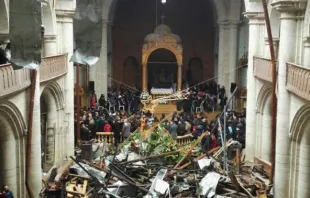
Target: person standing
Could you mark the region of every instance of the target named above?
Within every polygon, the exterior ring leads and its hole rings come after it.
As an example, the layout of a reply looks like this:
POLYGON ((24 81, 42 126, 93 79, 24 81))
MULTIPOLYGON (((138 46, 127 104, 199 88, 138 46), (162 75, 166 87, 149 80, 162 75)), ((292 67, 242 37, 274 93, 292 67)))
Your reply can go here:
POLYGON ((177 133, 178 127, 176 123, 172 121, 171 122, 169 128, 171 134, 174 140, 178 139, 177 138, 177 133))
POLYGON ((125 118, 123 126, 122 131, 123 140, 125 140, 130 136, 131 132, 131 123, 126 119, 125 118))
POLYGON ((112 129, 114 137, 114 145, 117 149, 119 142, 120 144, 120 138, 121 126, 120 119, 117 115, 116 117, 113 121, 112 125, 112 129))
POLYGON ((4 190, 4 194, 8 195, 7 196, 7 198, 14 198, 14 196, 12 192, 12 190, 11 192, 9 188, 7 185, 3 187, 5 188, 2 190, 4 190))

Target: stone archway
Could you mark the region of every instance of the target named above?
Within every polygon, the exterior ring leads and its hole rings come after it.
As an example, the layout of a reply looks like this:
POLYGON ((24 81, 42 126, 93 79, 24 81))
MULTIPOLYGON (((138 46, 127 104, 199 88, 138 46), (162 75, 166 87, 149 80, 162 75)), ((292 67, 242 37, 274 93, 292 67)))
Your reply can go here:
POLYGON ((257 117, 256 136, 256 150, 255 154, 259 157, 265 161, 270 162, 271 160, 271 94, 272 90, 270 86, 264 85, 261 89, 257 98, 257 102, 256 106, 258 114, 257 117))
POLYGON ((65 141, 63 125, 63 118, 64 120, 63 112, 63 108, 64 100, 62 91, 59 85, 55 82, 49 82, 44 88, 41 95, 40 99, 41 103, 41 141, 42 149, 41 147, 42 159, 42 169, 46 172, 62 158, 64 154, 65 150, 64 145, 65 147, 65 141))
POLYGON ((310 173, 310 133, 309 129, 310 127, 310 105, 304 105, 299 109, 294 117, 290 130, 290 134, 291 140, 290 150, 291 154, 289 167, 290 169, 290 183, 289 196, 292 198, 306 198, 310 197, 310 189, 307 187, 309 183, 310 173))
POLYGON ((26 125, 24 121, 21 113, 17 107, 12 103, 8 101, 0 104, 0 142, 1 140, 0 149, 1 162, 0 167, 0 179, 1 177, 0 185, 8 185, 13 192, 16 197, 26 197, 25 192, 24 174, 25 172, 25 147, 26 141, 23 136, 26 130, 26 125))
POLYGON ((158 88, 171 88, 171 84, 177 83, 178 79, 176 78, 178 78, 177 73, 178 75, 178 65, 175 54, 171 51, 166 49, 157 49, 151 53, 148 59, 147 66, 148 76, 147 78, 150 85, 149 89, 153 88, 151 87, 158 88))

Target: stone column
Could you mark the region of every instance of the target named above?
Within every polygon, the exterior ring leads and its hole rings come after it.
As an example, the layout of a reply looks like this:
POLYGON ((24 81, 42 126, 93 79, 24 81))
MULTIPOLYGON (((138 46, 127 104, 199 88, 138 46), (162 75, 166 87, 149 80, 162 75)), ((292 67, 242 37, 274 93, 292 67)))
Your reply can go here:
POLYGON ((147 80, 147 74, 148 76, 147 69, 147 64, 143 64, 142 67, 142 89, 144 92, 148 91, 148 88, 147 83, 148 85, 147 80))
POLYGON ((30 168, 29 175, 30 179, 29 180, 30 189, 31 189, 34 196, 35 197, 39 197, 40 192, 40 188, 37 187, 42 185, 42 181, 41 154, 41 135, 40 104, 40 79, 39 70, 38 68, 36 83, 34 100, 33 119, 33 124, 31 144, 32 144, 31 153, 30 168))
POLYGON ((75 80, 73 63, 69 61, 73 53, 73 19, 74 11, 66 10, 56 10, 58 28, 61 28, 59 37, 62 39, 61 46, 61 53, 68 53, 68 71, 65 77, 65 112, 64 127, 67 128, 66 133, 65 150, 68 158, 74 155, 74 135, 75 137, 74 130, 74 78, 75 80))
POLYGON ((106 97, 107 95, 108 81, 108 61, 107 57, 108 49, 108 31, 108 23, 107 21, 103 21, 102 28, 102 42, 100 56, 99 62, 100 63, 96 64, 95 86, 95 90, 98 97, 99 96, 103 93, 106 97))
POLYGON ((290 121, 289 117, 290 111, 290 93, 286 89, 286 62, 294 62, 296 45, 296 34, 297 22, 295 5, 295 1, 290 1, 288 2, 276 2, 272 4, 280 13, 280 38, 279 47, 278 66, 277 89, 277 99, 278 103, 277 112, 277 129, 276 144, 275 175, 274 182, 275 184, 274 189, 275 197, 287 197, 289 188, 290 157, 290 146, 289 133, 290 121))
MULTIPOLYGON (((230 22, 228 26, 229 42, 229 63, 228 61, 229 66, 229 70, 226 71, 229 72, 229 80, 228 85, 230 85, 230 83, 236 83, 236 75, 237 69, 236 71, 237 65, 237 61, 238 43, 238 29, 239 21, 232 21, 234 22, 230 22)), ((230 90, 230 86, 226 88, 226 90, 230 90)))
MULTIPOLYGON (((269 59, 271 58, 269 44, 268 37, 265 37, 264 55, 264 57, 269 59)), ((273 38, 273 43, 275 55, 275 56, 277 60, 278 54, 277 55, 278 51, 279 38, 273 38)))
POLYGON ((264 17, 263 13, 246 13, 245 15, 249 20, 249 37, 248 58, 248 62, 247 85, 247 102, 246 115, 247 113, 246 120, 246 133, 247 131, 246 140, 246 156, 247 160, 252 161, 254 160, 255 153, 256 131, 256 89, 255 91, 256 84, 256 80, 254 74, 254 67, 253 56, 257 55, 259 51, 259 40, 258 38, 260 34, 260 26, 264 24, 264 17))
POLYGON ((304 37, 304 46, 303 50, 304 48, 303 57, 303 61, 302 65, 309 67, 310 67, 310 37, 306 37, 305 39, 304 37))
POLYGON ((219 41, 218 58, 218 67, 217 71, 218 77, 218 84, 223 85, 224 85, 224 77, 225 79, 224 72, 224 66, 226 62, 225 59, 227 56, 227 54, 225 52, 226 40, 227 42, 226 35, 226 24, 221 22, 219 22, 219 41))
POLYGON ((44 35, 43 52, 44 57, 53 56, 57 55, 58 54, 57 51, 57 39, 56 35, 44 35))
POLYGON ((219 45, 218 68, 218 83, 221 85, 225 86, 226 92, 228 96, 232 95, 230 93, 230 86, 232 82, 236 82, 236 68, 237 62, 238 40, 238 27, 239 21, 222 21, 224 22, 219 22, 219 45))
POLYGON ((182 64, 178 65, 178 77, 177 80, 178 78, 177 87, 177 91, 181 91, 182 89, 182 65, 180 65, 182 64))

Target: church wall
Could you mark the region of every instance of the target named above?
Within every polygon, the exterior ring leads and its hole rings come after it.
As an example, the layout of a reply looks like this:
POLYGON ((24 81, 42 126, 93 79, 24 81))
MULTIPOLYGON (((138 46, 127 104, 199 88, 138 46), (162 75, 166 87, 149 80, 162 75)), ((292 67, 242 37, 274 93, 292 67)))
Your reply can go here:
MULTIPOLYGON (((181 37, 183 46, 183 76, 186 76, 186 69, 191 58, 196 57, 201 58, 204 66, 204 78, 209 78, 214 76, 214 66, 213 62, 214 56, 214 35, 212 9, 208 2, 203 0, 198 0, 193 2, 185 0, 178 1, 172 1, 164 6, 158 2, 158 25, 161 21, 160 16, 163 12, 167 17, 164 22, 171 28, 173 33, 178 35, 181 37)), ((155 7, 155 3, 150 3, 149 1, 137 0, 133 2, 121 1, 119 2, 116 8, 115 18, 113 30, 113 77, 123 82, 123 63, 127 56, 134 56, 139 61, 140 75, 141 78, 142 67, 141 69, 142 49, 143 41, 145 36, 153 32, 156 26, 155 7), (135 13, 131 11, 135 9, 135 13)))

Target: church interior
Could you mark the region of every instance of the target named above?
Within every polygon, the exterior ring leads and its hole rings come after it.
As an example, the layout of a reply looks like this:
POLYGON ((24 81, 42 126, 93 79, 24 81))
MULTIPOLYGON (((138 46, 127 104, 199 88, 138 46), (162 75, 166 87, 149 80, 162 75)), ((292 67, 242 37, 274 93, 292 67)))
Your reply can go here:
MULTIPOLYGON (((309 198, 310 158, 309 114, 310 110, 310 0, 99 0, 0 0, 0 161, 0 185, 6 185, 16 197, 39 197, 43 181, 50 170, 62 171, 61 167, 68 165, 72 156, 76 156, 81 143, 96 141, 116 147, 138 129, 152 128, 156 119, 165 121, 166 129, 176 145, 193 142, 198 128, 203 130, 208 138, 215 137, 215 146, 224 146, 224 137, 234 134, 243 147, 242 154, 244 160, 262 167, 272 183, 269 190, 275 198, 309 198), (200 87, 214 80, 211 91, 200 87), (186 121, 192 125, 186 131, 188 136, 184 138, 183 134, 186 121), (202 126, 205 122, 209 123, 215 130, 202 126), (80 51, 83 41, 88 52, 80 51), (131 131, 129 124, 136 129, 131 131)), ((3 191, 0 196, 9 192, 3 191)))

